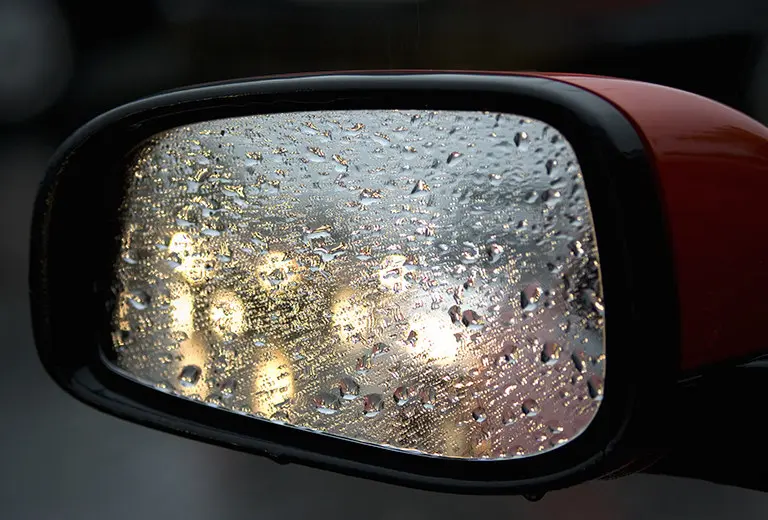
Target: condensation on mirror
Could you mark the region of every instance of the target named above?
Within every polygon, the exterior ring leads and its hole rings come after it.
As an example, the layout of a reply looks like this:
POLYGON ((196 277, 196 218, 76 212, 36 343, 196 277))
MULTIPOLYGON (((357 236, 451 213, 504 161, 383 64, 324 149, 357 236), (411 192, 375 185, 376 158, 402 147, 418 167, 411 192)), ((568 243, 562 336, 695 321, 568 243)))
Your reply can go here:
POLYGON ((581 171, 573 150, 556 128, 518 115, 450 111, 378 110, 272 114, 199 123, 162 133, 142 144, 130 165, 123 208, 120 258, 116 259, 112 365, 130 378, 172 394, 240 414, 377 445, 447 457, 496 459, 527 456, 555 449, 586 430, 602 399, 605 368, 603 300, 595 237, 581 171))

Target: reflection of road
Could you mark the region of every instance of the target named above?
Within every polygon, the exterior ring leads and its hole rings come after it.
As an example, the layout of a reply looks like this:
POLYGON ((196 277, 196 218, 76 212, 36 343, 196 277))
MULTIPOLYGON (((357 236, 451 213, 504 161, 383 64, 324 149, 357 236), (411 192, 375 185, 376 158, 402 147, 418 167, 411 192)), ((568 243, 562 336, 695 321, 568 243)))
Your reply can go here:
POLYGON ((462 497, 405 489, 292 465, 282 466, 260 458, 171 436, 112 418, 81 405, 58 389, 47 377, 35 355, 30 330, 25 273, 28 225, 32 198, 50 149, 30 142, 15 142, 10 146, 0 143, 0 162, 3 166, 0 195, 0 216, 4 222, 15 223, 3 231, 0 277, 0 336, 3 342, 0 388, 3 416, 0 432, 0 498, 3 519, 128 519, 184 516, 185 520, 220 518, 329 518, 343 511, 365 511, 370 518, 429 519, 471 518, 480 513, 487 517, 524 519, 560 515, 564 518, 621 519, 729 519, 736 511, 741 520, 762 519, 768 506, 768 495, 681 479, 640 476, 615 481, 594 483, 552 494, 536 505, 515 497, 462 497))

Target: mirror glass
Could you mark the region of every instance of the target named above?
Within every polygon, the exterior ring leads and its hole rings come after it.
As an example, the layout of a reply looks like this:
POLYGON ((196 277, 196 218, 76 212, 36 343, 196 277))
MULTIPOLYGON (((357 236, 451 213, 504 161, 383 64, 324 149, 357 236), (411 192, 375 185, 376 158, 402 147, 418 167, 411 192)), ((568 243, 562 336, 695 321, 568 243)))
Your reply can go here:
POLYGON ((495 459, 529 456, 557 448, 582 433, 594 417, 602 399, 605 368, 604 311, 598 254, 587 196, 576 154, 564 137, 548 124, 519 115, 478 112, 413 110, 366 110, 283 113, 201 122, 157 134, 137 148, 126 172, 120 255, 115 262, 113 341, 106 355, 113 369, 157 390, 250 417, 389 448, 444 457, 495 459))

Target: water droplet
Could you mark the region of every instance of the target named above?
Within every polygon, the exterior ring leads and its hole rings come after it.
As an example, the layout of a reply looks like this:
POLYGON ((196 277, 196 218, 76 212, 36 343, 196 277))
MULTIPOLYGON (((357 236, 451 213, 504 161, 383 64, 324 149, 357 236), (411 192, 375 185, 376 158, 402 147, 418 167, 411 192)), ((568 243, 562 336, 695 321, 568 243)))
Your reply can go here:
POLYGON ((563 266, 562 262, 558 261, 554 261, 556 262, 548 262, 547 265, 547 269, 550 273, 554 274, 558 274, 559 273, 563 270, 563 266))
POLYGON ((279 410, 274 413, 270 416, 270 420, 274 422, 281 423, 290 423, 290 418, 288 412, 283 410, 279 410))
POLYGON ((447 164, 450 164, 456 161, 463 156, 460 152, 455 151, 451 153, 450 153, 446 161, 447 164))
POLYGON ((385 354, 390 351, 390 347, 384 343, 380 342, 375 344, 372 348, 371 353, 371 357, 374 358, 385 354))
POLYGON ((236 391, 237 385, 236 381, 234 379, 230 379, 223 382, 220 386, 220 391, 223 399, 227 399, 232 397, 236 391))
POLYGON ((477 262, 480 258, 480 250, 477 245, 471 242, 465 242, 462 244, 461 259, 462 264, 473 264, 477 262))
POLYGON ((580 240, 575 240, 569 244, 569 248, 572 254, 577 257, 581 257, 584 256, 585 252, 582 244, 580 240))
POLYGON ((113 338, 115 342, 118 346, 122 348, 132 342, 132 335, 130 330, 120 328, 113 333, 113 338))
POLYGON ((543 363, 551 365, 557 362, 559 358, 562 351, 561 347, 558 343, 554 342, 546 342, 543 348, 541 355, 541 360, 543 363))
POLYGON ((554 159, 550 159, 546 162, 545 167, 548 175, 551 175, 554 170, 558 165, 558 161, 554 159))
POLYGON ((408 403, 412 396, 411 389, 405 386, 400 386, 393 392, 393 397, 398 406, 402 406, 408 403))
POLYGON ((223 400, 220 396, 214 395, 210 395, 205 399, 205 403, 210 406, 216 407, 220 407, 224 406, 224 404, 223 400))
POLYGON ((420 196, 430 191, 430 187, 426 182, 422 180, 418 180, 411 192, 412 195, 418 195, 420 196))
POLYGON ((562 433, 564 429, 562 425, 557 421, 553 420, 554 421, 548 421, 546 425, 550 432, 555 433, 562 433))
POLYGON ((363 414, 367 417, 373 417, 379 414, 384 408, 384 400, 381 394, 375 393, 373 394, 369 394, 364 397, 363 406, 363 414))
POLYGON ((491 185, 496 186, 500 186, 503 180, 502 175, 501 175, 497 173, 492 173, 488 175, 488 179, 489 179, 491 185))
POLYGON ((494 242, 492 242, 486 245, 486 252, 488 259, 490 263, 496 263, 501 257, 505 249, 500 245, 494 242))
POLYGON ((562 435, 554 435, 550 440, 550 445, 553 447, 564 444, 564 443, 568 442, 568 438, 562 435))
POLYGON ((603 304, 601 300, 598 296, 596 292, 588 289, 584 291, 583 296, 584 302, 595 312, 600 316, 604 316, 605 309, 603 304))
POLYGON ((519 355, 519 347, 513 342, 509 340, 505 340, 502 344, 502 350, 499 356, 497 364, 501 365, 511 363, 516 363, 518 359, 519 355))
POLYGON ((331 415, 337 413, 341 407, 340 392, 336 391, 331 392, 322 392, 313 398, 312 402, 316 410, 322 414, 331 415))
POLYGON ((178 377, 180 384, 185 387, 191 387, 195 386, 198 382, 201 375, 201 370, 198 366, 194 365, 186 365, 181 371, 178 377))
POLYGON ((599 400, 603 399, 603 386, 604 386, 602 378, 596 375, 594 375, 589 378, 587 383, 588 387, 589 394, 592 399, 599 400))
POLYGON ((530 417, 537 415, 539 412, 539 406, 536 400, 532 398, 530 398, 523 401, 522 406, 522 410, 524 414, 530 417))
POLYGON ((517 422, 517 418, 516 415, 512 412, 507 410, 502 413, 501 421, 504 426, 509 426, 513 425, 517 422))
POLYGON ((576 370, 582 373, 586 372, 587 364, 587 356, 585 352, 580 350, 573 353, 571 357, 573 363, 576 370))
POLYGON ((525 131, 516 133, 513 139, 514 142, 517 147, 523 150, 527 149, 529 141, 529 136, 525 131))
POLYGON ((541 298, 542 294, 542 288, 537 284, 531 284, 526 286, 521 293, 521 308, 525 311, 531 312, 536 309, 541 298))
POLYGON ((545 205, 549 208, 553 208, 562 200, 562 196, 560 191, 554 189, 550 189, 545 191, 542 195, 542 199, 545 205))
POLYGON ((479 423, 483 423, 487 418, 486 410, 482 407, 476 407, 472 412, 472 416, 475 421, 479 423))
POLYGON ((483 323, 482 318, 478 313, 471 309, 463 312, 462 315, 462 324, 466 327, 472 329, 478 329, 483 327, 483 323))
POLYGON ((127 299, 129 304, 134 308, 138 310, 143 310, 147 308, 150 302, 150 298, 146 291, 140 290, 135 290, 129 295, 127 299))
POLYGON ((436 400, 436 391, 432 388, 425 388, 420 391, 419 395, 419 399, 423 407, 428 410, 432 410, 434 408, 436 400))
POLYGON ((381 190, 372 190, 368 188, 364 188, 360 193, 359 197, 361 204, 365 205, 367 206, 379 201, 382 197, 381 190))
POLYGON ((370 354, 365 354, 357 359, 356 368, 357 372, 361 373, 365 373, 369 371, 372 367, 372 358, 370 354))
POLYGON ((343 398, 347 400, 352 400, 356 399, 359 395, 360 391, 360 386, 354 379, 347 377, 342 378, 339 384, 339 389, 343 398))

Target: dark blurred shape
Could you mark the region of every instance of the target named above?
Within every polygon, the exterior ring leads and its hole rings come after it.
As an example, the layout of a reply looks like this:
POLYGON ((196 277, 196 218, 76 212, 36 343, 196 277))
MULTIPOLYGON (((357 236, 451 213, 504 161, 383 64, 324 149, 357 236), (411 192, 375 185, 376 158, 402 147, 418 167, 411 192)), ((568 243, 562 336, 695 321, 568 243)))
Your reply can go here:
POLYGON ((66 87, 71 75, 72 58, 67 24, 57 5, 48 0, 6 0, 0 4, 0 76, 0 122, 18 122, 34 116, 53 105, 66 87))
POLYGON ((761 51, 753 69, 751 82, 748 93, 750 100, 751 110, 753 117, 768 125, 768 41, 766 41, 761 51))

